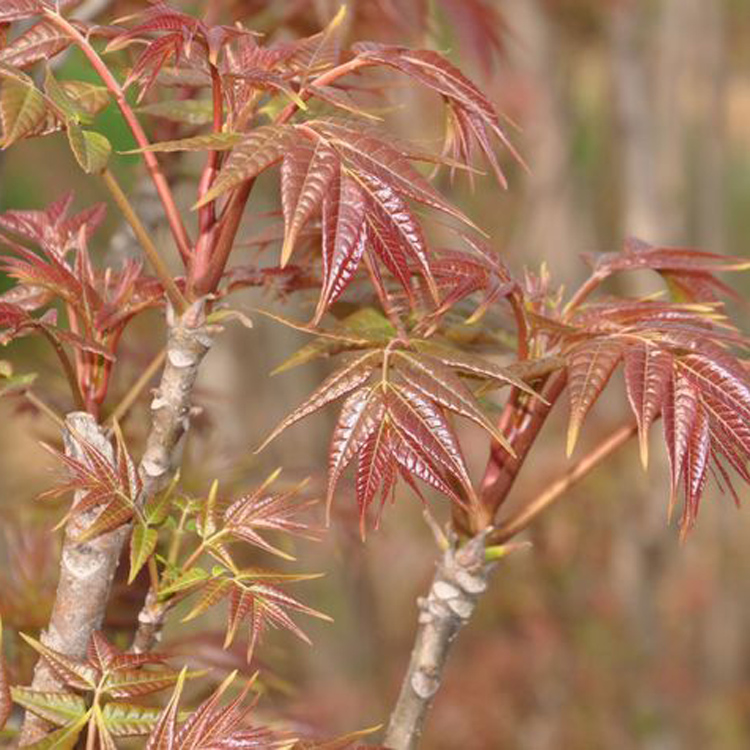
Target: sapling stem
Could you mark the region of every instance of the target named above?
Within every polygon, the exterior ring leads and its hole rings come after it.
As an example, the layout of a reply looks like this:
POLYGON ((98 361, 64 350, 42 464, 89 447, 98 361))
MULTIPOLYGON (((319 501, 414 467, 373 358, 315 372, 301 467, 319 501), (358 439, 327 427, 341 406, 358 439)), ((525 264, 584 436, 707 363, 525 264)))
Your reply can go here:
POLYGON ((131 227, 164 289, 170 301, 178 312, 182 313, 187 307, 187 302, 175 283, 170 272, 133 207, 116 179, 110 170, 106 169, 102 173, 102 179, 126 220, 131 227))

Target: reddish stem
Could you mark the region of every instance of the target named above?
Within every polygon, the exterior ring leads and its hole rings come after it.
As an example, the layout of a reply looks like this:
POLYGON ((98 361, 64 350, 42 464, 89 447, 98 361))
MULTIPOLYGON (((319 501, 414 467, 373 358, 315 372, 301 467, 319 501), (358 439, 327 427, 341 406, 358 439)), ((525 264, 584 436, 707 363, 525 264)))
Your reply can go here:
POLYGON ((566 372, 562 371, 550 376, 540 393, 544 400, 537 398, 531 401, 525 396, 514 405, 504 417, 507 424, 505 433, 514 450, 516 455, 512 456, 499 445, 492 445, 481 488, 481 499, 489 519, 494 519, 497 510, 507 497, 529 452, 544 424, 553 406, 565 388, 567 377, 566 372))
MULTIPOLYGON (((214 243, 207 263, 200 262, 196 268, 192 269, 193 288, 197 296, 209 294, 215 291, 220 282, 233 247, 245 207, 254 183, 254 178, 236 188, 229 199, 219 223, 213 230, 214 243)), ((314 85, 326 85, 372 62, 355 58, 324 73, 314 81, 314 85)), ((276 124, 286 123, 297 112, 298 104, 290 103, 276 118, 276 124)), ((304 90, 300 92, 300 99, 306 100, 312 94, 304 90)))
POLYGON ((194 278, 193 288, 196 296, 203 296, 211 293, 216 290, 221 280, 238 231, 246 203, 252 190, 255 180, 251 179, 241 185, 233 192, 220 223, 216 227, 216 242, 206 263, 192 269, 194 278))
POLYGON ((46 327, 40 326, 39 330, 48 341, 53 348, 62 365, 63 371, 68 381, 77 410, 86 411, 86 404, 81 391, 74 367, 64 349, 60 343, 46 327))
MULTIPOLYGON (((218 133, 222 132, 223 116, 223 95, 221 78, 215 65, 210 66, 212 84, 213 106, 213 132, 218 133)), ((217 174, 220 161, 220 152, 211 148, 208 154, 207 162, 200 180, 198 192, 199 201, 209 191, 217 174)), ((215 222, 215 200, 199 208, 199 224, 201 236, 208 232, 215 222)))
POLYGON ((542 512, 565 494, 568 490, 637 434, 637 425, 633 423, 619 428, 602 441, 598 446, 580 460, 570 469, 546 488, 543 492, 526 504, 517 512, 498 525, 488 538, 488 544, 503 544, 528 527, 542 512))
POLYGON ((592 292, 596 290, 606 277, 606 275, 595 271, 587 280, 576 292, 566 305, 563 312, 563 320, 567 319, 573 311, 585 301, 592 292))
MULTIPOLYGON (((45 10, 45 14, 50 20, 75 41, 114 98, 140 149, 146 149, 150 144, 144 130, 126 99, 124 91, 95 50, 74 26, 63 17, 51 10, 45 10)), ((143 150, 142 156, 164 208, 167 219, 183 262, 187 265, 190 257, 192 244, 189 238, 167 180, 161 169, 155 154, 143 150)))

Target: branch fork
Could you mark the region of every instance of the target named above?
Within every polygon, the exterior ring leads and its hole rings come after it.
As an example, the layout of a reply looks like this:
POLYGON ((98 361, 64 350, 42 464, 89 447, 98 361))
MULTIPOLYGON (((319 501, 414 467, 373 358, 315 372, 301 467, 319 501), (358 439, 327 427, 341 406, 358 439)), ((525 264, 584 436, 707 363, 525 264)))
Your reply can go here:
MULTIPOLYGON (((218 327, 207 324, 204 300, 197 300, 179 317, 169 308, 167 316, 169 330, 165 364, 161 379, 151 404, 152 423, 139 469, 143 486, 135 504, 140 506, 166 486, 180 462, 182 448, 190 420, 192 393, 200 365, 209 350, 218 327)), ((49 626, 41 639, 44 644, 74 659, 83 660, 93 631, 101 628, 115 572, 131 529, 131 523, 83 543, 75 541, 97 516, 99 508, 72 516, 66 525, 59 584, 49 626)), ((66 454, 82 460, 81 440, 89 443, 112 461, 113 448, 102 427, 87 413, 75 412, 67 416, 64 434, 66 454)), ((21 736, 21 747, 42 738, 48 731, 48 724, 29 712, 26 716, 21 736)), ((47 664, 41 659, 35 669, 32 688, 38 690, 57 690, 62 685, 47 664)), ((80 492, 73 501, 79 502, 80 492)))

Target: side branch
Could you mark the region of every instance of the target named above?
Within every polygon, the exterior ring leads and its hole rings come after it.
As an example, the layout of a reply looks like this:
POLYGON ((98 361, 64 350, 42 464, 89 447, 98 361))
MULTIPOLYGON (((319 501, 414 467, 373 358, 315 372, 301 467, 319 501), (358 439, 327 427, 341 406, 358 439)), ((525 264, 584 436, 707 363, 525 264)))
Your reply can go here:
MULTIPOLYGON (((96 508, 71 517, 66 526, 60 564, 60 572, 55 601, 48 626, 41 636, 42 643, 75 659, 84 661, 91 633, 101 627, 111 586, 122 548, 129 531, 127 526, 82 543, 76 541, 100 512, 96 508)), ((93 417, 86 412, 73 412, 66 417, 63 435, 66 455, 78 460, 86 460, 81 443, 89 444, 113 462, 112 446, 93 417)), ((34 690, 45 691, 62 690, 63 684, 44 660, 38 660, 31 686, 34 690)), ((27 711, 20 739, 21 748, 40 739, 50 730, 50 724, 27 711)), ((73 503, 74 508, 84 493, 76 493, 73 503)))
POLYGON ((458 549, 454 546, 449 547, 440 559, 427 597, 419 600, 419 624, 408 668, 385 735, 384 744, 394 750, 414 750, 418 745, 426 715, 442 681, 444 668, 452 642, 470 618, 478 598, 486 589, 491 568, 485 561, 485 533, 481 533, 458 549))
POLYGON ((509 540, 528 527, 535 518, 562 496, 573 486, 638 433, 637 425, 633 423, 619 428, 612 433, 593 450, 576 463, 573 467, 550 485, 539 495, 520 509, 517 513, 498 525, 489 537, 491 544, 501 544, 509 540))
POLYGON ((527 401, 520 399, 510 405, 509 413, 503 415, 501 427, 515 451, 515 457, 511 456, 500 446, 493 444, 482 482, 481 499, 491 523, 500 505, 504 502, 518 475, 528 454, 544 424, 552 408, 564 389, 567 381, 565 370, 550 376, 541 391, 544 401, 535 399, 528 408, 521 408, 527 401))
POLYGON ((215 330, 205 322, 204 300, 199 300, 190 306, 182 316, 178 317, 169 309, 167 314, 169 330, 165 365, 159 386, 151 403, 152 426, 147 439, 146 448, 139 466, 139 472, 143 485, 141 496, 138 500, 139 505, 164 488, 180 463, 184 437, 189 429, 192 392, 201 363, 211 346, 215 330))
MULTIPOLYGON (((52 614, 48 628, 41 638, 43 643, 74 659, 84 660, 91 633, 101 627, 115 571, 130 530, 129 524, 81 544, 75 541, 97 516, 99 508, 73 516, 66 526, 59 582, 52 614)), ((203 301, 197 301, 180 318, 168 313, 169 331, 165 364, 160 383, 151 404, 152 424, 139 470, 143 488, 136 502, 139 506, 166 485, 180 460, 183 439, 189 427, 192 393, 200 365, 211 345, 214 330, 206 324, 203 301)), ((80 442, 88 442, 112 461, 112 445, 91 415, 76 412, 68 416, 64 435, 67 454, 79 459, 83 458, 80 442)), ((63 686, 41 659, 35 669, 32 687, 38 690, 56 690, 63 686)), ((28 712, 21 735, 21 747, 46 735, 48 726, 28 712)))
MULTIPOLYGON (((180 463, 184 439, 189 427, 192 392, 201 362, 210 348, 214 332, 205 322, 203 302, 193 304, 183 316, 170 326, 170 336, 166 353, 166 362, 160 385, 151 403, 152 426, 139 468, 143 489, 139 502, 143 503, 149 498, 166 487, 180 463)), ((167 607, 159 601, 157 592, 150 590, 138 618, 138 623, 132 649, 137 652, 150 651, 159 639, 167 607)))

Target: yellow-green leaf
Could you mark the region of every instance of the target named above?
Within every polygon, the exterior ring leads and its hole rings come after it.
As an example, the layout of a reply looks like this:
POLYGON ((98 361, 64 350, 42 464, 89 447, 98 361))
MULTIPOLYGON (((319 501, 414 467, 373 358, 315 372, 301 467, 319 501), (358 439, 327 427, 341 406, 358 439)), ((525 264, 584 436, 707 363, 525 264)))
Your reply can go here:
POLYGON ((148 733, 157 722, 161 711, 157 708, 118 702, 108 702, 101 710, 101 718, 108 731, 115 737, 143 735, 148 733))
POLYGON ((155 551, 158 539, 158 530, 139 522, 134 527, 131 538, 130 551, 130 570, 128 584, 133 582, 143 566, 155 551))
POLYGON ((3 149, 7 147, 35 131, 44 122, 47 112, 47 106, 43 95, 34 85, 25 82, 19 78, 4 77, 0 91, 0 118, 3 128, 3 138, 2 143, 3 149))
POLYGON ((92 131, 85 131, 76 122, 69 122, 67 129, 69 143, 75 157, 82 169, 88 174, 100 174, 106 167, 112 151, 111 145, 105 136, 92 131))
POLYGON ((187 590, 205 581, 210 575, 203 568, 193 567, 173 581, 160 589, 159 593, 164 596, 187 590))
POLYGON ((82 109, 74 99, 69 96, 67 92, 57 80, 49 67, 47 67, 44 83, 44 87, 46 95, 59 112, 63 119, 79 123, 91 121, 88 113, 82 109))
POLYGON ((186 151, 199 151, 212 150, 221 151, 230 149, 247 138, 247 134, 229 133, 214 133, 178 140, 168 141, 152 144, 146 147, 123 152, 127 154, 135 154, 147 152, 153 152, 166 153, 186 151))
POLYGON ((216 507, 218 496, 218 481, 214 480, 212 484, 207 498, 203 505, 201 516, 200 529, 199 529, 201 537, 205 539, 215 533, 217 528, 215 514, 216 507))
POLYGON ((81 732, 88 723, 91 712, 90 709, 85 715, 75 722, 55 731, 32 744, 24 746, 25 750, 71 750, 76 746, 78 738, 81 732))
POLYGON ((65 92, 68 97, 73 100, 79 109, 86 113, 87 118, 92 118, 106 108, 110 100, 110 96, 108 91, 105 87, 83 81, 61 81, 59 84, 65 92))
POLYGON ((63 726, 79 719, 87 713, 87 707, 84 697, 71 693, 51 691, 47 692, 18 686, 11 688, 12 698, 18 704, 38 716, 59 726, 63 726))
POLYGON ((152 103, 139 108, 139 112, 187 125, 202 125, 211 124, 213 117, 213 105, 211 99, 191 100, 174 100, 152 103))

